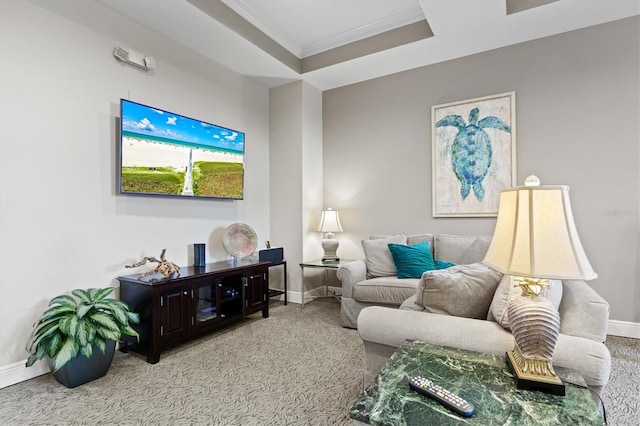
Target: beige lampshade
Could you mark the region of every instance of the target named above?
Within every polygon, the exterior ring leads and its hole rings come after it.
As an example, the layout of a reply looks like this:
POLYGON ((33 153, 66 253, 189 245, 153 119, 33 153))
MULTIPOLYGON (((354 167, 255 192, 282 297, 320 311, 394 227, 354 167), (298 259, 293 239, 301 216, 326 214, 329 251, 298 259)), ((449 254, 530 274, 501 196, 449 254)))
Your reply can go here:
POLYGON ((501 192, 497 222, 491 244, 484 260, 485 264, 505 274, 535 278, 558 279, 576 279, 591 280, 597 277, 584 251, 577 232, 570 203, 568 186, 525 186, 506 189, 501 192))
POLYGON ((338 211, 333 210, 330 208, 322 212, 322 214, 318 231, 319 232, 327 233, 342 232, 343 230, 342 226, 340 222, 338 211))

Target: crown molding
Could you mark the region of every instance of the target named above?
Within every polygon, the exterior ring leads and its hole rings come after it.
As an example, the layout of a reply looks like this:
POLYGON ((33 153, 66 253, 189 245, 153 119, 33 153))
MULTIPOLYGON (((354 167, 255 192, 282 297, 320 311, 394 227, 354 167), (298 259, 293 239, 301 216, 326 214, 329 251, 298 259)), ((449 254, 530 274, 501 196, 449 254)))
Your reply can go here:
POLYGON ((245 0, 220 0, 228 7, 290 52, 300 58, 306 57, 329 50, 410 24, 426 19, 425 18, 422 8, 418 6, 384 18, 305 45, 301 45, 282 32, 283 31, 253 7, 245 0))
POLYGON ((373 22, 346 31, 306 45, 302 46, 301 58, 302 58, 329 50, 357 41, 371 37, 394 29, 421 21, 426 20, 422 10, 419 6, 373 22))
POLYGON ((300 58, 302 47, 288 37, 272 22, 265 17, 244 0, 222 0, 220 1, 230 8, 247 21, 290 52, 299 58, 300 58))

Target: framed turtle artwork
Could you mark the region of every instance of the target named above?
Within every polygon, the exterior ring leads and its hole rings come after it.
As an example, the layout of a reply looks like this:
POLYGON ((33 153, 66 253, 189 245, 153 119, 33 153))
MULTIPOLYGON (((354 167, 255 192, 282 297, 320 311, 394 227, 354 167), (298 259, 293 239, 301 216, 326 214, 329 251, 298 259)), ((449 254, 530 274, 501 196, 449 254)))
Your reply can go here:
POLYGON ((515 118, 515 91, 485 97, 432 106, 432 195, 433 217, 497 217, 501 190, 514 186, 516 181, 515 164, 516 133, 515 118))

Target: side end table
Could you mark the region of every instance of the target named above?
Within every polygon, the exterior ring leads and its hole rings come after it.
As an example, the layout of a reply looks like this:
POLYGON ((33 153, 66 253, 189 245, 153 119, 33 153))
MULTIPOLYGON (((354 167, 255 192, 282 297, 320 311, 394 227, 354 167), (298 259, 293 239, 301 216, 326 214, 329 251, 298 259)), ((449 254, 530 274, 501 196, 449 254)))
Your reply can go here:
POLYGON ((273 289, 269 288, 268 293, 268 297, 270 298, 282 295, 284 295, 284 305, 287 306, 287 299, 288 295, 287 288, 287 264, 286 260, 275 261, 270 263, 269 268, 276 266, 283 265, 283 280, 284 286, 283 290, 277 289, 273 289))
POLYGON ((309 268, 322 269, 325 271, 324 283, 325 291, 325 296, 329 295, 328 294, 328 273, 331 269, 336 271, 342 264, 347 263, 353 261, 353 259, 340 259, 340 262, 323 263, 321 259, 316 260, 308 261, 300 263, 301 271, 301 287, 302 285, 301 294, 302 292, 301 308, 304 308, 305 302, 305 295, 306 289, 304 272, 305 268, 309 268))
POLYGON ((538 425, 542 424, 575 425, 605 425, 588 388, 579 373, 571 369, 556 368, 556 372, 566 384, 566 396, 558 396, 538 391, 517 390, 513 376, 509 371, 503 356, 474 352, 416 341, 405 341, 390 358, 369 388, 355 402, 348 412, 356 425, 442 425, 474 424, 481 425, 538 425), (408 385, 409 376, 419 375, 428 378, 475 405, 477 411, 472 417, 463 418, 431 399, 411 390, 408 385))

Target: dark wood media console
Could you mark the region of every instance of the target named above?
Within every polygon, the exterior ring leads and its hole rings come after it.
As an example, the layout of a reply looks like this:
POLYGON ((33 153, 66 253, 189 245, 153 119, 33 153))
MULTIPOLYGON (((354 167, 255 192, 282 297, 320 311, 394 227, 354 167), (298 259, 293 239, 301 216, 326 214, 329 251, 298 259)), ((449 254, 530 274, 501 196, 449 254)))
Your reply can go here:
POLYGON ((179 277, 168 279, 148 279, 152 276, 139 280, 137 275, 119 277, 120 287, 120 299, 129 305, 132 310, 140 314, 140 324, 131 324, 141 337, 139 343, 131 336, 124 336, 120 346, 123 351, 130 350, 145 355, 148 363, 158 363, 162 350, 198 336, 211 332, 236 321, 242 320, 247 315, 261 311, 264 318, 269 316, 268 286, 270 262, 246 262, 238 261, 235 265, 223 260, 200 267, 183 267, 179 277))

